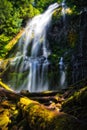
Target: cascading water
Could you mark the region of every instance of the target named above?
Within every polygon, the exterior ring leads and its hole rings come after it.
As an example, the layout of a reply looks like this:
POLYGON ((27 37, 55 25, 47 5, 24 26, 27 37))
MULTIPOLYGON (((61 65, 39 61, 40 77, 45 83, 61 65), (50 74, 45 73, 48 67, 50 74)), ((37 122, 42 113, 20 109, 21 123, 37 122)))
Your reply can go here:
POLYGON ((57 3, 50 5, 46 12, 40 15, 33 18, 28 24, 22 37, 19 42, 19 52, 16 54, 19 55, 15 58, 14 62, 16 62, 16 71, 20 72, 25 72, 27 69, 28 73, 26 77, 26 80, 23 81, 21 86, 21 89, 27 89, 31 92, 35 92, 48 90, 49 88, 48 74, 48 70, 49 64, 48 57, 50 53, 49 46, 46 38, 46 34, 48 29, 50 25, 51 19, 51 17, 55 9, 59 7, 58 3, 57 3), (20 66, 20 69, 18 70, 19 67, 17 66, 20 66), (30 52, 30 56, 29 54, 30 52))
MULTIPOLYGON (((59 74, 60 72, 59 81, 59 86, 61 89, 65 89, 67 86, 66 76, 67 70, 66 72, 67 68, 67 67, 64 63, 64 59, 65 58, 61 57, 59 63, 59 74)), ((66 11, 67 7, 65 1, 66 0, 63 0, 62 5, 61 3, 62 9, 62 15, 63 19, 64 33, 67 31, 65 31, 66 27, 66 11)), ((66 53, 67 53, 67 52, 66 51, 66 53)))
POLYGON ((61 57, 59 62, 59 66, 60 74, 59 86, 61 89, 65 89, 67 85, 66 76, 66 65, 64 64, 63 57, 61 57))
POLYGON ((65 0, 63 0, 62 5, 61 3, 62 7, 62 12, 63 18, 63 22, 65 22, 65 15, 66 15, 65 11, 66 7, 65 0))
POLYGON ((66 32, 66 27, 67 23, 66 16, 67 10, 68 8, 66 4, 66 0, 63 0, 62 5, 61 3, 62 9, 62 14, 63 20, 63 24, 65 31, 63 32, 66 32))

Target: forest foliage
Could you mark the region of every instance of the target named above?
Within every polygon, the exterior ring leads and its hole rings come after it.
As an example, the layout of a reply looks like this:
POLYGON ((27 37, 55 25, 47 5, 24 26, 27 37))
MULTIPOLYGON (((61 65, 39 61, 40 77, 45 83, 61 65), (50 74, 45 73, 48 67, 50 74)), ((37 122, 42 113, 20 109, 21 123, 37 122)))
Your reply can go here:
MULTIPOLYGON (((20 30, 21 28, 25 27, 26 23, 33 17, 36 15, 37 15, 44 12, 50 4, 57 2, 60 3, 64 1, 62 0, 38 0, 40 1, 36 0, 16 0, 18 1, 14 0, 0 0, 0 57, 4 57, 4 53, 5 54, 7 50, 5 50, 5 45, 9 43, 9 41, 13 39, 13 37, 15 37, 20 30)), ((76 12, 80 7, 81 9, 81 3, 83 3, 83 6, 87 4, 87 2, 83 2, 83 0, 81 2, 78 0, 79 1, 72 0, 68 1, 66 0, 67 5, 76 13, 76 12)))
POLYGON ((20 31, 21 27, 22 29, 28 19, 30 19, 34 16, 40 13, 40 11, 36 8, 33 6, 33 2, 35 1, 31 0, 20 0, 22 1, 18 0, 19 1, 13 0, 4 0, 6 1, 0 0, 0 56, 3 57, 4 57, 5 50, 4 47, 19 31, 20 31))

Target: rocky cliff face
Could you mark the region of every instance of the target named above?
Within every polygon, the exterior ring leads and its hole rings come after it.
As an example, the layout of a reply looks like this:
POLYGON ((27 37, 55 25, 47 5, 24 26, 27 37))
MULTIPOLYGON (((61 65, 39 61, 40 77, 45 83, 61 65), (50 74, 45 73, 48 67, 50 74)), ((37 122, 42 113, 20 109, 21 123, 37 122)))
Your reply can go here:
POLYGON ((52 52, 51 59, 54 64, 53 67, 56 70, 57 76, 59 72, 58 73, 59 59, 62 57, 64 57, 65 64, 67 65, 67 76, 68 84, 72 84, 79 81, 87 76, 87 42, 87 9, 85 8, 81 10, 80 10, 79 14, 70 15, 66 15, 66 18, 64 22, 62 17, 61 19, 55 20, 55 23, 53 23, 51 29, 49 34, 48 32, 48 37, 52 52))
POLYGON ((76 48, 77 49, 72 56, 71 62, 72 64, 72 78, 73 82, 75 82, 82 79, 83 77, 84 79, 87 75, 87 50, 86 52, 87 48, 87 11, 85 10, 83 10, 83 13, 82 11, 79 18, 80 22, 79 29, 79 33, 78 44, 76 48))

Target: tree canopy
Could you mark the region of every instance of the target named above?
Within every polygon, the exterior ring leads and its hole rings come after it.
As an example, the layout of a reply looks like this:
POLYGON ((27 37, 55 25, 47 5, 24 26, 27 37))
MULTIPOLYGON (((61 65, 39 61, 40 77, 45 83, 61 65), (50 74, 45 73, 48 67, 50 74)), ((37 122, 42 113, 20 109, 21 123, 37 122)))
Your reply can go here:
POLYGON ((0 53, 0 57, 3 57, 5 52, 4 46, 16 35, 23 26, 25 26, 26 22, 37 14, 39 14, 40 13, 38 9, 33 6, 33 4, 34 0, 20 0, 22 1, 18 0, 19 1, 13 0, 4 0, 6 1, 0 0, 0 51, 1 49, 0 53))

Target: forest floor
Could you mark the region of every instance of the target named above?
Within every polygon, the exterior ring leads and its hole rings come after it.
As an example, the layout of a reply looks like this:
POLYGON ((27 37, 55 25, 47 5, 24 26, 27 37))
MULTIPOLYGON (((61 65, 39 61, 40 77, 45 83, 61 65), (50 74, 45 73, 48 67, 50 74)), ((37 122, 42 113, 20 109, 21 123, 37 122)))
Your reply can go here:
POLYGON ((0 82, 0 126, 1 130, 46 130, 84 130, 82 129, 87 130, 87 86, 82 87, 77 89, 72 87, 66 90, 56 91, 49 91, 34 93, 30 93, 29 91, 23 90, 22 91, 18 93, 12 90, 6 85, 1 81, 0 82))

